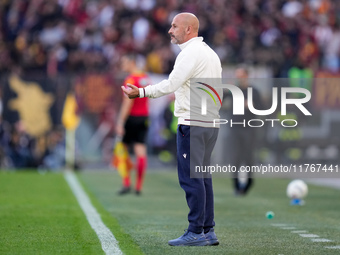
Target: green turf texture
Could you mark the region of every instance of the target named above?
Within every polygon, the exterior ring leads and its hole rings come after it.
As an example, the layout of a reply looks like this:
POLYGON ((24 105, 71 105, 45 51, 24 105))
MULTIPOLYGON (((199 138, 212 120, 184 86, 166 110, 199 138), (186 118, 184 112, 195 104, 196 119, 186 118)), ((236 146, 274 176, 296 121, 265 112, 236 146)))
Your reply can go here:
POLYGON ((64 179, 63 175, 59 174, 52 174, 40 175, 35 172, 0 172, 0 254, 92 254, 101 249, 97 236, 88 224, 84 215, 64 179))
MULTIPOLYGON (((45 174, 41 174, 32 171, 12 172, 8 172, 0 171, 0 254, 103 254, 100 242, 97 236, 90 226, 86 218, 64 178, 62 173, 55 174, 51 173, 45 174)), ((92 198, 92 202, 96 208, 105 224, 109 227, 116 237, 121 239, 120 247, 125 254, 141 254, 140 250, 133 242, 129 236, 122 231, 117 222, 108 212, 104 210, 96 200, 92 198)))
POLYGON ((340 245, 340 231, 339 216, 340 209, 339 190, 309 185, 309 192, 305 206, 291 206, 285 192, 290 180, 270 179, 256 179, 254 187, 247 197, 235 197, 232 191, 231 180, 222 176, 214 179, 216 232, 220 241, 220 245, 215 247, 168 247, 167 240, 176 238, 184 233, 183 231, 187 226, 187 216, 188 210, 185 200, 184 193, 179 186, 176 171, 170 172, 161 171, 159 172, 149 172, 146 176, 143 194, 139 197, 133 194, 122 196, 116 194, 121 184, 119 176, 114 172, 86 172, 79 175, 82 182, 88 187, 88 191, 95 196, 108 212, 116 218, 123 230, 129 234, 142 250, 146 254, 261 254, 340 254, 339 250, 326 249, 325 246, 331 246, 340 245), (329 243, 320 243, 312 242, 310 238, 304 238, 288 230, 281 229, 270 225, 275 223, 292 225, 298 230, 306 230, 311 234, 315 234, 333 241, 329 243), (266 211, 273 211, 275 215, 274 219, 266 219, 266 211))

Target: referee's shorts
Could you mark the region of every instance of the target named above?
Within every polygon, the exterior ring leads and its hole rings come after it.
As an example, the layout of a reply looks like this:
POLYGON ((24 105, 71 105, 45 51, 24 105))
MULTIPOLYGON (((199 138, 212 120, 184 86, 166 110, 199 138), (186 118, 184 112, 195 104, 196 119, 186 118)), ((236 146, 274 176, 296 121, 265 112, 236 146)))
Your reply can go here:
POLYGON ((148 128, 148 117, 146 116, 129 116, 126 122, 124 127, 125 129, 125 133, 123 139, 123 143, 128 144, 139 143, 143 143, 143 145, 146 141, 147 132, 148 128))

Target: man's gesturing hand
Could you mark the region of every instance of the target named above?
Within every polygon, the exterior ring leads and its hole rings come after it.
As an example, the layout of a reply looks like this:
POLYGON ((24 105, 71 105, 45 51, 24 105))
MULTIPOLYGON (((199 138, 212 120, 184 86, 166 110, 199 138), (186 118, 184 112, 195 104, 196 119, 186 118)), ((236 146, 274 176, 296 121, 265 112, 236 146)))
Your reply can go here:
POLYGON ((122 89, 125 94, 131 99, 133 99, 139 97, 139 90, 137 86, 127 83, 126 86, 129 88, 125 88, 125 86, 121 86, 122 89))

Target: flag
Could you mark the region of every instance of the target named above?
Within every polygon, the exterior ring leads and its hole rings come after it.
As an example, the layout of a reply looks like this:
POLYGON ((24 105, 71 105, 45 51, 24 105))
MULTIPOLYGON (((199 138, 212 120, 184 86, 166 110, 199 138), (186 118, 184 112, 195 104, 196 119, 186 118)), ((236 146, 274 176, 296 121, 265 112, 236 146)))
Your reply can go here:
POLYGON ((65 100, 64 107, 62 115, 62 122, 66 129, 69 130, 75 130, 78 126, 80 121, 80 117, 77 114, 77 109, 78 107, 77 102, 75 96, 71 93, 69 93, 66 98, 65 100))
POLYGON ((133 168, 133 164, 130 158, 128 151, 126 147, 123 143, 120 138, 116 138, 116 140, 113 152, 112 165, 118 172, 122 178, 128 177, 129 175, 129 171, 133 168))

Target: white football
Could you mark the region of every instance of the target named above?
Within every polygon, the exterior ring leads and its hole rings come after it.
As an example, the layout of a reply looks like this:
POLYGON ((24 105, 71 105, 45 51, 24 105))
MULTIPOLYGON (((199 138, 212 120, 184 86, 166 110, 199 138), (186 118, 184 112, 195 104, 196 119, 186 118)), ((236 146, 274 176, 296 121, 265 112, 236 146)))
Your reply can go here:
POLYGON ((308 192, 308 187, 306 183, 304 181, 300 180, 297 179, 292 181, 288 184, 286 192, 288 197, 292 199, 301 199, 307 196, 308 192))

